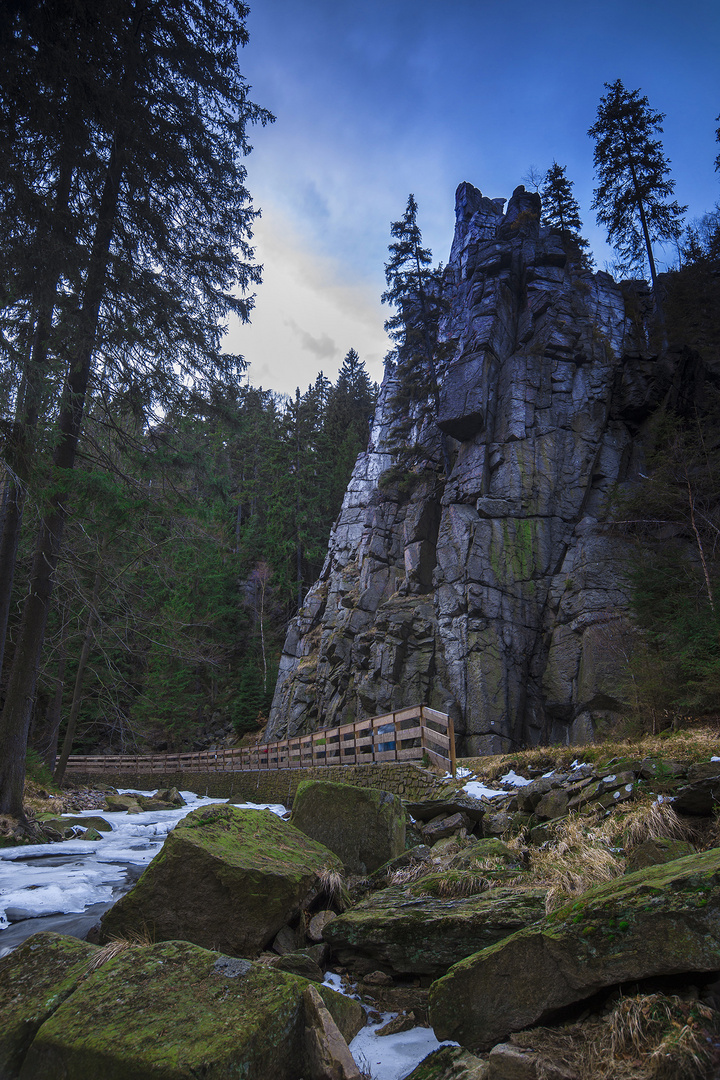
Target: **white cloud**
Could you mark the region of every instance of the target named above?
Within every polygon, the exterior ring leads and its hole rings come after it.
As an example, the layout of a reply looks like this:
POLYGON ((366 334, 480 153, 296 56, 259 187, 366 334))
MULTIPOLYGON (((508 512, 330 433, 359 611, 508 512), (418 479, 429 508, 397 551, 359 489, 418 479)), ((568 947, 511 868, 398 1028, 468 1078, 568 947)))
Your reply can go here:
POLYGON ((291 394, 297 385, 304 391, 321 369, 333 380, 345 355, 351 347, 356 349, 374 380, 382 377, 382 362, 389 345, 382 326, 388 312, 380 303, 381 285, 376 281, 354 275, 353 267, 329 256, 317 254, 294 232, 284 215, 266 204, 255 229, 256 258, 263 264, 263 283, 258 289, 251 325, 244 326, 236 322, 232 325, 225 341, 226 350, 241 353, 250 364, 249 377, 253 385, 291 394))

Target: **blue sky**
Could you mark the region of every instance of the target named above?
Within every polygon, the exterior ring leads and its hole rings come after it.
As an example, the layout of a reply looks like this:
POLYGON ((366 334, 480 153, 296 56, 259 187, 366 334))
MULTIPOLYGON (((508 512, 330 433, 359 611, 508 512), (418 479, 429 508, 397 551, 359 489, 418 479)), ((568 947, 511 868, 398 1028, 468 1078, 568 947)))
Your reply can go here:
POLYGON ((256 230, 257 255, 265 268, 251 327, 233 328, 227 344, 250 360, 250 381, 288 394, 312 381, 320 368, 333 379, 348 348, 356 347, 374 378, 380 378, 387 341, 381 326, 388 313, 380 303, 391 221, 401 217, 410 191, 416 195, 423 237, 437 261, 446 261, 452 239, 455 187, 466 179, 492 198, 509 196, 532 166, 543 173, 554 159, 567 167, 599 268, 613 258, 590 209, 594 184, 591 141, 587 136, 605 83, 620 78, 629 89, 641 88, 655 110, 666 113, 663 139, 680 203, 689 205, 688 221, 711 209, 720 198, 720 175, 714 171, 716 118, 720 110, 720 0, 549 0, 545 2, 465 0, 250 0, 249 42, 240 59, 255 101, 276 113, 276 124, 251 132, 254 149, 248 160, 248 186, 262 215, 256 230))

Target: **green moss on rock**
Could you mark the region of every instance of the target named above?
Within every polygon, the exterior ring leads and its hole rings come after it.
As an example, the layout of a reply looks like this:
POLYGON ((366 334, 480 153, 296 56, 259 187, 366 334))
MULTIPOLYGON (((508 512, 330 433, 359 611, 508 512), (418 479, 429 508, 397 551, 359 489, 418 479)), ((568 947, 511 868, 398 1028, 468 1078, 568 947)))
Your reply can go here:
POLYGON ((0 962, 0 1076, 5 1080, 12 1080, 18 1075, 27 1050, 40 1027, 73 991, 86 973, 88 962, 97 951, 97 947, 74 938, 46 932, 33 935, 0 962))
MULTIPOLYGON (((177 1080, 200 1076, 207 1080, 295 1080, 302 1074, 305 1017, 302 996, 307 980, 205 950, 185 942, 173 941, 146 948, 130 948, 90 974, 39 1031, 29 1051, 22 1074, 23 1080, 87 1080, 98 1076, 106 1080, 177 1080)), ((342 996, 322 986, 321 996, 344 1035, 351 1038, 358 1029, 362 1010, 356 1001, 354 1021, 342 996)))
POLYGON ((440 974, 469 953, 506 937, 514 931, 537 921, 544 913, 545 889, 512 890, 500 887, 469 897, 443 897, 439 895, 444 879, 453 888, 461 876, 451 871, 447 875, 434 874, 403 887, 394 886, 378 891, 332 922, 325 928, 325 939, 331 943, 342 963, 353 966, 359 958, 369 958, 402 974, 440 974))
POLYGON ((340 860, 331 852, 267 810, 251 810, 222 805, 205 807, 188 814, 170 833, 162 849, 133 888, 106 913, 102 921, 101 939, 147 932, 153 940, 183 939, 236 956, 255 957, 272 939, 281 927, 298 915, 319 891, 321 870, 341 870, 340 860))
POLYGON ((304 781, 298 787, 293 804, 291 824, 338 855, 348 872, 363 874, 371 873, 386 862, 402 854, 405 848, 406 816, 401 799, 389 792, 371 788, 364 788, 324 781, 304 781))
POLYGON ((48 827, 53 828, 62 834, 65 829, 76 827, 80 827, 85 830, 93 829, 99 832, 111 832, 112 828, 111 824, 101 816, 73 817, 60 817, 48 815, 42 815, 39 820, 43 827, 48 827))
POLYGON ((488 1049, 515 1031, 533 1024, 545 1013, 584 999, 601 988, 662 974, 718 970, 720 953, 720 848, 638 871, 596 887, 538 923, 460 961, 430 988, 430 1019, 438 1037, 452 1039, 472 1048, 488 1049))

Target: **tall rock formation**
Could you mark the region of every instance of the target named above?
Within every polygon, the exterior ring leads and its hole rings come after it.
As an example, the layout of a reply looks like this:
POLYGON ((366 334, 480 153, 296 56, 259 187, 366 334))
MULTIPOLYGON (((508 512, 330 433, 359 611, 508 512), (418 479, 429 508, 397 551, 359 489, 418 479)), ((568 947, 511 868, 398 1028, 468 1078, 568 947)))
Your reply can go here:
POLYGON ((559 237, 539 227, 540 197, 518 188, 503 213, 504 199, 489 200, 467 182, 457 189, 455 235, 442 289, 450 302, 440 335, 449 345, 439 371, 439 415, 403 402, 395 369, 385 375, 367 452, 360 454, 332 535, 325 567, 288 632, 266 738, 271 740, 422 702, 452 714, 464 753, 489 753, 544 741, 583 741, 598 719, 619 707, 631 638, 622 570, 627 543, 608 527, 608 497, 616 485, 631 481, 639 462, 637 430, 659 402, 698 392, 692 365, 682 354, 658 356, 649 345, 650 295, 644 282, 615 283, 607 273, 592 274, 566 255, 559 237), (420 453, 411 469, 399 471, 393 450, 411 420, 420 453), (445 477, 439 430, 451 449, 452 473, 445 477))

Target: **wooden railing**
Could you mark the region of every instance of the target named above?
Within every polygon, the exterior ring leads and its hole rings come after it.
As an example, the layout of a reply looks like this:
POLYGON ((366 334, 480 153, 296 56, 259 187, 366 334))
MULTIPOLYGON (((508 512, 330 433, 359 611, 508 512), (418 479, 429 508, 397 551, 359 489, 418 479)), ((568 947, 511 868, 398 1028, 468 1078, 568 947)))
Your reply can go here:
POLYGON ((456 767, 453 722, 447 715, 422 705, 268 744, 211 751, 173 754, 106 756, 70 756, 67 767, 67 772, 107 772, 144 773, 272 770, 392 762, 426 761, 454 774, 456 767))

